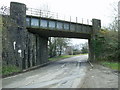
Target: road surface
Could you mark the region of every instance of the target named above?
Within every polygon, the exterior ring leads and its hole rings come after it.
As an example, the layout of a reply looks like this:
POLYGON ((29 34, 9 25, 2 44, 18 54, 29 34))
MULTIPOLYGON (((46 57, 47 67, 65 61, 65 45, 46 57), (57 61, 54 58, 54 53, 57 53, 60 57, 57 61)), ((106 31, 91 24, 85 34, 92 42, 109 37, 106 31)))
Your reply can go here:
MULTIPOLYGON (((115 71, 111 69, 98 64, 94 64, 93 62, 94 67, 93 68, 89 68, 86 74, 86 77, 85 77, 83 85, 82 84, 81 88, 118 88, 118 76, 119 74, 115 71)), ((117 89, 112 89, 115 90, 119 90, 117 89)), ((120 90, 120 86, 119 89, 120 90)))
POLYGON ((81 56, 77 56, 65 59, 51 63, 48 65, 37 69, 29 72, 24 73, 10 77, 4 78, 2 81, 3 85, 2 83, 2 88, 80 88, 82 84, 82 82, 86 74, 88 67, 87 68, 88 64, 89 63, 82 63, 86 61, 87 61, 88 57, 88 55, 79 55, 81 56))
POLYGON ((118 73, 112 72, 114 71, 110 69, 97 64, 93 64, 94 66, 92 69, 88 63, 84 63, 87 61, 88 55, 79 55, 81 56, 77 56, 61 60, 51 63, 49 65, 24 73, 10 77, 5 78, 1 81, 3 81, 2 87, 3 85, 3 88, 118 88, 118 73))

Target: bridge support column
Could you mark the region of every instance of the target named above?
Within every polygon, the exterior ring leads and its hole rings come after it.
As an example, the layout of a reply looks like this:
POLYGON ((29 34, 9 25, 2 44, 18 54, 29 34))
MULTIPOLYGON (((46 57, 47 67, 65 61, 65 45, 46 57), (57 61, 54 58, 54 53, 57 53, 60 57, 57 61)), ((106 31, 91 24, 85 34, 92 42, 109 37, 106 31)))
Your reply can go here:
POLYGON ((92 48, 93 50, 92 44, 92 40, 90 39, 92 38, 88 39, 89 51, 89 58, 88 58, 91 62, 94 58, 94 54, 92 48))
POLYGON ((89 45, 89 60, 91 61, 95 61, 96 56, 95 53, 95 42, 94 42, 96 38, 98 32, 101 28, 101 21, 97 19, 92 19, 93 30, 92 31, 91 37, 88 41, 89 45))
POLYGON ((26 5, 21 3, 13 2, 11 2, 10 5, 10 16, 6 17, 6 15, 4 18, 6 23, 4 23, 5 25, 5 27, 3 31, 3 57, 6 62, 7 65, 11 65, 16 66, 22 69, 22 62, 23 64, 24 55, 26 48, 26 38, 27 34, 26 27, 26 5))

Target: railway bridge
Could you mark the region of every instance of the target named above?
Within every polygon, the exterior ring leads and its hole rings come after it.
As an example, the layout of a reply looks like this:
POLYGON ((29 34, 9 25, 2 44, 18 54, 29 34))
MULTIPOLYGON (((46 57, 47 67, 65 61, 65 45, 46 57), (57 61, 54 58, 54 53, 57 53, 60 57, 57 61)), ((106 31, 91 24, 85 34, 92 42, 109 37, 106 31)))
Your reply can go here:
POLYGON ((88 39, 89 45, 89 60, 93 61, 95 60, 95 56, 93 42, 98 31, 101 27, 101 21, 97 19, 92 19, 92 25, 85 24, 76 22, 62 20, 50 17, 45 17, 41 16, 41 13, 42 12, 36 14, 40 14, 40 15, 33 15, 27 14, 27 11, 28 9, 25 4, 16 2, 11 2, 10 5, 10 14, 8 15, 2 15, 1 20, 2 24, 3 22, 2 29, 2 54, 3 64, 11 65, 15 65, 21 68, 22 69, 27 69, 36 66, 42 65, 48 63, 48 38, 51 37, 58 37, 73 38, 88 39))

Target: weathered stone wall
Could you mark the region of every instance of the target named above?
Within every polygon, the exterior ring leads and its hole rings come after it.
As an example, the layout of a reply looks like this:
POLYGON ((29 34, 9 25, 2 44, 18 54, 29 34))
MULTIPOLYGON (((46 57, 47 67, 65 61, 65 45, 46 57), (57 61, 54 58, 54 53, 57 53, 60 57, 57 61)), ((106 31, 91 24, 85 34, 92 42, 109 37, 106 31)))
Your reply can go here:
POLYGON ((14 64, 15 57, 14 56, 14 51, 12 43, 14 42, 15 37, 14 37, 12 32, 10 31, 14 30, 15 24, 11 23, 12 20, 11 20, 9 16, 3 16, 3 20, 2 35, 2 55, 3 65, 14 64))
POLYGON ((12 2, 10 6, 10 16, 3 16, 3 21, 4 25, 2 31, 2 43, 3 49, 2 53, 3 61, 3 65, 14 65, 22 69, 25 69, 30 68, 34 66, 40 65, 44 63, 48 62, 47 55, 47 44, 48 38, 39 36, 39 35, 28 32, 28 30, 26 28, 26 7, 25 5, 20 3, 12 2))

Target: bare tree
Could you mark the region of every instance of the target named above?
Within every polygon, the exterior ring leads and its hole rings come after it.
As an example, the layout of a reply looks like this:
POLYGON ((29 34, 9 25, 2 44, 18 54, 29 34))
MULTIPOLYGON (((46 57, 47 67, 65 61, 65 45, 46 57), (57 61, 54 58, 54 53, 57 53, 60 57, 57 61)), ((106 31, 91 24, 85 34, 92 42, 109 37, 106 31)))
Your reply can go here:
POLYGON ((57 38, 53 37, 51 38, 50 36, 49 41, 49 57, 59 56, 62 55, 63 51, 64 53, 64 50, 68 45, 70 41, 70 39, 66 38, 57 38))
POLYGON ((112 13, 111 17, 113 18, 113 21, 110 23, 109 28, 111 30, 118 31, 118 11, 117 6, 118 8, 117 3, 118 2, 115 2, 110 5, 112 7, 112 11, 111 9, 112 13))
POLYGON ((1 6, 0 9, 0 14, 2 15, 6 15, 10 14, 9 8, 6 6, 1 6))

